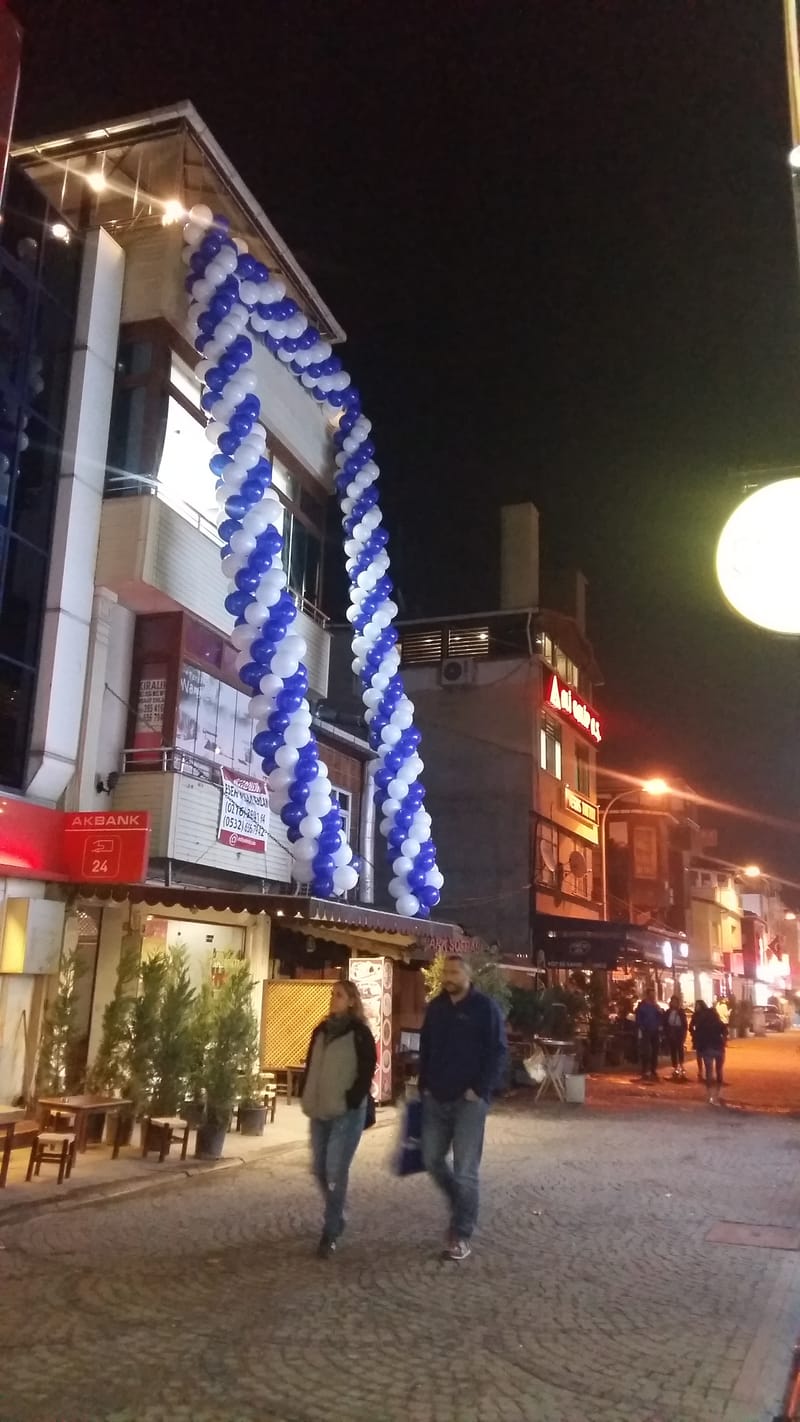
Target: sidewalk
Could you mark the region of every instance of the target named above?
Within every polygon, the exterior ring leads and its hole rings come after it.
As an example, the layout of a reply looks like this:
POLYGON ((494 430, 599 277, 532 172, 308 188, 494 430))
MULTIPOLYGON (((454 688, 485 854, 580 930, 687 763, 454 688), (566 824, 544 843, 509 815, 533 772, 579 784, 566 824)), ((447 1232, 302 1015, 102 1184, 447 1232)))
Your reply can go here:
MULTIPOLYGON (((84 1154, 77 1156, 71 1178, 57 1185, 57 1166, 43 1164, 40 1176, 27 1183, 25 1177, 30 1153, 22 1150, 12 1153, 6 1189, 0 1191, 0 1224, 11 1223, 41 1211, 133 1194, 202 1175, 231 1169, 306 1148, 309 1125, 297 1101, 289 1105, 279 1100, 275 1122, 266 1126, 263 1137, 249 1137, 233 1132, 227 1136, 224 1156, 219 1161, 197 1160, 193 1157, 194 1137, 192 1133, 187 1160, 180 1161, 180 1146, 173 1146, 166 1160, 160 1164, 156 1153, 142 1159, 138 1145, 139 1129, 135 1128, 133 1145, 123 1149, 117 1161, 111 1159, 111 1148, 104 1145, 91 1146, 84 1154)), ((388 1125, 395 1119, 393 1108, 381 1108, 376 1125, 388 1125)))

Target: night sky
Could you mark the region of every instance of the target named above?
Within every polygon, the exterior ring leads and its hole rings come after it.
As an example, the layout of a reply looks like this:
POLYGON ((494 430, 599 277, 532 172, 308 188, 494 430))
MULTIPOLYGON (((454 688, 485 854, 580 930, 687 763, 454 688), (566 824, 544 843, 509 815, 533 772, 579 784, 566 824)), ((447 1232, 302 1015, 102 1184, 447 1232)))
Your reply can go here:
MULTIPOLYGON (((166 0, 12 0, 27 35, 17 134, 22 138, 191 98, 349 333, 347 359, 374 424, 396 571, 409 616, 497 606, 497 508, 504 501, 532 499, 542 511, 545 557, 553 566, 580 565, 590 578, 590 630, 606 683, 596 696, 608 727, 607 761, 631 772, 672 772, 711 796, 800 822, 800 775, 795 737, 800 700, 800 647, 745 626, 726 610, 712 575, 715 541, 749 466, 800 461, 798 270, 786 153, 790 145, 780 0, 359 0, 241 0, 213 6, 166 0)), ((721 852, 764 863, 800 880, 796 836, 722 819, 721 852)))

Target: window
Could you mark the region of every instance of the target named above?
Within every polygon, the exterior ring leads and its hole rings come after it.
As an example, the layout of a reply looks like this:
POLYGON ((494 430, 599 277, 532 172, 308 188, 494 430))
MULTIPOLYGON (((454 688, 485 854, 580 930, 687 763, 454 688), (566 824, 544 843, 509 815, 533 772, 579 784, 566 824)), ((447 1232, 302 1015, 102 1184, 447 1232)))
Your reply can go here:
POLYGON ((576 788, 579 794, 588 798, 591 794, 591 763, 589 755, 582 747, 578 746, 576 750, 576 788))
POLYGON ((535 876, 539 883, 550 884, 555 883, 559 864, 558 851, 558 836, 556 828, 550 821, 540 821, 537 831, 538 849, 535 876))
POLYGON ((480 656, 486 656, 489 652, 489 631, 487 627, 474 627, 449 629, 447 634, 448 656, 458 658, 480 656))
POLYGON ((401 650, 401 660, 406 665, 415 665, 438 662, 442 659, 444 642, 442 629, 434 629, 426 631, 414 631, 406 630, 403 635, 401 650))
POLYGON ((248 773, 258 773, 260 768, 252 750, 252 739, 255 727, 249 712, 249 697, 223 682, 211 672, 185 663, 181 669, 175 740, 175 748, 190 758, 184 768, 190 774, 195 763, 204 763, 207 767, 222 766, 248 773))
POLYGON ((560 726, 548 717, 543 720, 540 729, 540 764, 541 768, 558 779, 562 779, 562 754, 561 731, 560 726))
POLYGON ((82 245, 75 233, 68 244, 47 236, 59 215, 22 171, 11 166, 0 238, 0 783, 17 787, 24 783, 29 730, 33 711, 60 455, 64 442, 64 420, 72 347, 74 315, 82 245))
POLYGON ((658 879, 658 839, 656 829, 651 826, 640 826, 634 826, 632 838, 633 870, 635 879, 654 880, 658 879))
POLYGON ((540 632, 539 637, 539 647, 542 658, 547 663, 552 665, 554 661, 554 648, 552 638, 546 634, 540 632))
POLYGON ((567 682, 568 678, 567 672, 568 660, 565 653, 557 645, 555 648, 555 668, 558 675, 562 682, 567 682))
POLYGON ((352 824, 352 793, 334 786, 334 790, 337 797, 339 806, 342 816, 344 838, 350 844, 350 839, 352 824))

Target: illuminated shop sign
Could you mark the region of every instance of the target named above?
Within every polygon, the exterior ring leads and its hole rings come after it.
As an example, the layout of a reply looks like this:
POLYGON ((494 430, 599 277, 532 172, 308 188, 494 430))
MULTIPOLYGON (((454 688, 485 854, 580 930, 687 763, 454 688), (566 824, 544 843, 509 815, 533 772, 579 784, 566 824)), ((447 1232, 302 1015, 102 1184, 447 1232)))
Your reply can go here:
POLYGON ((572 722, 590 739, 599 744, 602 739, 601 723, 595 710, 579 697, 572 688, 561 684, 557 674, 553 673, 547 685, 545 697, 546 704, 567 720, 572 722))
POLYGON ((568 810, 596 826, 598 822, 598 809, 595 804, 585 799, 569 787, 565 787, 564 792, 565 805, 568 810))

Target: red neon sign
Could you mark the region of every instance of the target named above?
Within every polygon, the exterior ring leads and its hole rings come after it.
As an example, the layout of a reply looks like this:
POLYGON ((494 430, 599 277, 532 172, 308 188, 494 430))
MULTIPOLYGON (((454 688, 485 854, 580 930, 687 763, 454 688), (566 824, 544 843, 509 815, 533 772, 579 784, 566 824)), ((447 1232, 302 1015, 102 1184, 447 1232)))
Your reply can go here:
POLYGON ((557 675, 553 673, 547 686, 544 703, 575 725, 590 739, 599 744, 603 738, 600 720, 595 710, 577 695, 572 688, 561 684, 557 675))
POLYGON ((150 816, 143 812, 75 813, 63 812, 8 798, 0 798, 0 873, 21 878, 31 878, 80 883, 137 883, 146 879, 150 831, 150 816))

